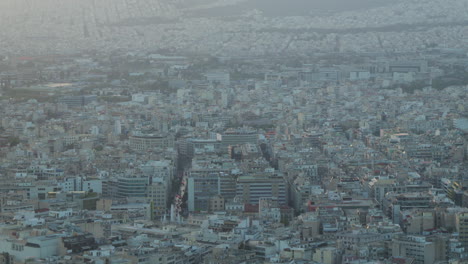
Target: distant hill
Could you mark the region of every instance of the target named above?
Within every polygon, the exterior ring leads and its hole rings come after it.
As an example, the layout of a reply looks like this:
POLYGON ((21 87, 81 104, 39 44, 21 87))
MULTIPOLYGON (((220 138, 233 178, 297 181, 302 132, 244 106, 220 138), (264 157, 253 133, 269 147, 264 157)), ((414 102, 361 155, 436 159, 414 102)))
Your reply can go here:
POLYGON ((14 25, 20 23, 26 25, 31 23, 37 26, 49 23, 58 23, 72 26, 77 23, 111 24, 134 19, 161 17, 166 18, 175 18, 188 15, 203 16, 236 16, 255 9, 260 11, 269 16, 307 15, 329 11, 341 11, 363 9, 369 8, 391 3, 399 0, 390 1, 386 0, 266 0, 39 0, 0 0, 0 27, 14 25))

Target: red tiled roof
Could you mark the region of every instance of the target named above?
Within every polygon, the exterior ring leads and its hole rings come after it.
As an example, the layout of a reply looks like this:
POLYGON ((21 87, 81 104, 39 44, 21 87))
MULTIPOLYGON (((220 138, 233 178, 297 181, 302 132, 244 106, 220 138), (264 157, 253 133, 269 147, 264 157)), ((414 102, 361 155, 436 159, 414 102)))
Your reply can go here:
POLYGON ((249 204, 245 204, 244 207, 244 212, 251 213, 258 213, 259 211, 259 205, 257 204, 258 205, 249 204))

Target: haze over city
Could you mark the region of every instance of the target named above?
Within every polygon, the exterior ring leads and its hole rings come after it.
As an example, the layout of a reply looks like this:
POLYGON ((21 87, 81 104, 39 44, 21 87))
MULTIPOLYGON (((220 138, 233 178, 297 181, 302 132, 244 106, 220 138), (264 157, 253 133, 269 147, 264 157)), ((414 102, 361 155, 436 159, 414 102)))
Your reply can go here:
POLYGON ((0 0, 0 264, 24 263, 75 264, 273 264, 468 264, 468 0, 0 0))
POLYGON ((365 51, 388 50, 415 51, 420 47, 435 42, 446 45, 462 46, 466 43, 455 41, 466 38, 467 3, 463 0, 383 1, 356 0, 346 1, 308 1, 304 0, 280 1, 251 0, 247 1, 156 1, 104 0, 100 1, 84 0, 7 1, 0 2, 1 49, 14 54, 33 52, 45 54, 80 51, 91 49, 110 51, 124 48, 149 51, 157 49, 169 49, 182 53, 257 55, 282 52, 303 53, 313 50, 332 51, 335 47, 333 43, 338 37, 343 44, 339 48, 345 51, 365 51))

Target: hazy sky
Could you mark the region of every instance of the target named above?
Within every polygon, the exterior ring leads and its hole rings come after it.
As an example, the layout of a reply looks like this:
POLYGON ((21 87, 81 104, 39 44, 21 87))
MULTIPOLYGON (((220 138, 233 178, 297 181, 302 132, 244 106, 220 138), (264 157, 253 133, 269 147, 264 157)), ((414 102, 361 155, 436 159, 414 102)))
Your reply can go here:
POLYGON ((169 13, 178 8, 187 8, 228 5, 230 7, 219 7, 211 10, 210 13, 214 13, 219 12, 228 15, 235 15, 239 12, 251 9, 258 9, 264 12, 268 15, 301 15, 316 11, 325 10, 333 10, 337 11, 352 10, 373 7, 394 2, 399 0, 0 0, 0 13, 6 15, 28 14, 33 15, 41 15, 41 13, 47 13, 59 15, 71 12, 80 12, 84 8, 102 8, 112 10, 117 8, 122 11, 126 9, 134 9, 143 14, 148 11, 154 12, 156 14, 169 13))

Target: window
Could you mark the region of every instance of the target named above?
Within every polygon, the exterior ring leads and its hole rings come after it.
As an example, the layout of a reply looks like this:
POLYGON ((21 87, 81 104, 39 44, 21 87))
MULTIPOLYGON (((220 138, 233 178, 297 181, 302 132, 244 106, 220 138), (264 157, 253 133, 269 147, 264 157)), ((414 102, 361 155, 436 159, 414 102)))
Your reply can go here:
POLYGON ((22 251, 24 250, 24 246, 23 245, 13 244, 12 245, 12 250, 18 251, 22 251))

